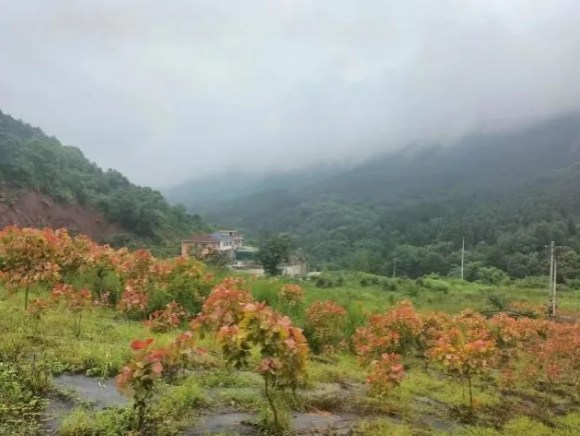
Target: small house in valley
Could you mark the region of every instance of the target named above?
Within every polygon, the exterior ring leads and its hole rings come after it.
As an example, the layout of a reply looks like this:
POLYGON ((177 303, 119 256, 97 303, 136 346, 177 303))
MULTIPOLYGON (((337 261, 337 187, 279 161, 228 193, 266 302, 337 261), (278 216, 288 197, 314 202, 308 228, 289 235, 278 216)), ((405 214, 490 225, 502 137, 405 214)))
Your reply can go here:
POLYGON ((192 255, 196 257, 202 258, 207 256, 214 252, 223 252, 233 259, 237 250, 242 247, 244 239, 242 234, 234 230, 219 230, 210 234, 199 234, 193 235, 188 239, 182 241, 181 253, 182 257, 188 257, 192 255))

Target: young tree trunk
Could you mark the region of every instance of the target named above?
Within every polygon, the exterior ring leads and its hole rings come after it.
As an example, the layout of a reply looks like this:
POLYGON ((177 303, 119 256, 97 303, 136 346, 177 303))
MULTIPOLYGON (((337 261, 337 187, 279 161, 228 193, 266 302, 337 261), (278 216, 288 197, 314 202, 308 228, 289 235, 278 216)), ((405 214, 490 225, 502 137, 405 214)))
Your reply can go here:
POLYGON ((24 308, 26 311, 28 307, 29 293, 29 289, 30 285, 28 283, 25 290, 25 297, 24 308))
POLYGON ((467 376, 468 381, 469 393, 470 408, 473 409, 473 402, 472 383, 471 376, 469 373, 467 376))
POLYGON ((142 435, 144 434, 145 426, 146 406, 147 405, 140 401, 135 403, 135 407, 137 414, 137 428, 138 434, 142 435))
POLYGON ((99 278, 99 282, 98 291, 99 297, 101 297, 103 293, 104 283, 104 272, 101 270, 99 270, 97 274, 99 278))
POLYGON ((80 337, 81 333, 81 329, 82 315, 82 311, 80 311, 78 315, 77 325, 76 334, 77 337, 80 337))
POLYGON ((35 320, 33 332, 33 337, 36 337, 38 329, 40 319, 38 318, 35 319, 35 320))
POLYGON ((264 379, 265 383, 265 395, 272 411, 274 418, 274 422, 277 432, 280 428, 277 410, 273 399, 271 396, 269 389, 269 383, 267 375, 264 379))

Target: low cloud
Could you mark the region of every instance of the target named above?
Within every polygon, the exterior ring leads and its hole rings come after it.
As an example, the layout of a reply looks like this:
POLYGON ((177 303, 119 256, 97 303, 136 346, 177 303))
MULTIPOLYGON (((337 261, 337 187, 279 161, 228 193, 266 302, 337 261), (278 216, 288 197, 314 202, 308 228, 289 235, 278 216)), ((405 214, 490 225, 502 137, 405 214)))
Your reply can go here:
POLYGON ((467 133, 510 128, 580 108, 580 3, 576 0, 441 0, 433 3, 420 0, 336 0, 330 3, 311 0, 169 0, 10 1, 0 0, 0 109, 44 129, 67 144, 76 145, 101 166, 117 168, 137 182, 162 187, 190 179, 235 172, 270 172, 322 163, 342 163, 365 159, 373 154, 417 144, 451 143, 467 133))

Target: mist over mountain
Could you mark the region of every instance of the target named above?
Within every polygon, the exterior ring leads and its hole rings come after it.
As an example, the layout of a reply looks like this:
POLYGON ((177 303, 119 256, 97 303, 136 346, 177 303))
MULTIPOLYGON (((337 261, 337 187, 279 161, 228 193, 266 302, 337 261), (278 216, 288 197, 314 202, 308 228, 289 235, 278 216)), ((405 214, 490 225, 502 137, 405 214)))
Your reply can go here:
MULTIPOLYGON (((291 232, 314 265, 337 268, 346 267, 384 273, 396 256, 409 276, 432 270, 446 275, 456 264, 458 239, 464 235, 476 262, 517 275, 536 274, 542 264, 541 249, 551 237, 573 247, 578 215, 574 189, 580 78, 580 1, 493 0, 476 2, 445 0, 433 3, 416 0, 338 0, 334 2, 248 0, 234 4, 225 0, 163 3, 151 0, 121 2, 37 0, 28 2, 3 2, 0 17, 0 93, 3 111, 38 126, 81 151, 88 161, 126 175, 123 180, 163 189, 174 203, 184 202, 191 211, 207 212, 214 223, 239 227, 255 239, 265 232, 291 232)), ((106 213, 123 209, 142 234, 155 235, 165 219, 156 212, 161 206, 174 229, 188 219, 181 209, 169 209, 157 192, 127 190, 106 213)), ((59 195, 70 198, 69 190, 93 198, 94 189, 73 176, 59 195)), ((55 174, 48 167, 37 174, 55 174)))
MULTIPOLYGON (((464 237, 473 263, 502 269, 514 276, 534 275, 545 269, 545 247, 553 238, 571 249, 580 247, 577 229, 580 222, 580 114, 572 113, 508 133, 470 136, 454 147, 434 147, 388 154, 346 171, 338 171, 304 185, 300 172, 295 174, 295 184, 288 176, 286 186, 271 186, 268 180, 252 187, 253 193, 233 199, 231 186, 216 194, 205 206, 210 220, 248 232, 248 236, 258 239, 268 233, 288 232, 295 236, 297 244, 316 266, 335 268, 351 268, 387 274, 396 258, 401 272, 415 277, 432 270, 446 275, 458 265, 458 250, 464 237)), ((194 204, 198 210, 204 209, 204 203, 194 204)))
POLYGON ((452 145, 467 135, 503 131, 521 127, 580 108, 580 64, 577 60, 580 49, 580 1, 490 0, 486 1, 442 0, 434 3, 417 0, 337 0, 333 2, 248 0, 235 4, 225 0, 178 1, 130 0, 122 3, 93 0, 72 3, 64 0, 0 1, 0 91, 2 109, 81 149, 90 160, 105 168, 115 168, 137 183, 166 188, 191 180, 218 178, 233 172, 251 176, 299 170, 319 165, 360 163, 378 154, 430 144, 452 145))

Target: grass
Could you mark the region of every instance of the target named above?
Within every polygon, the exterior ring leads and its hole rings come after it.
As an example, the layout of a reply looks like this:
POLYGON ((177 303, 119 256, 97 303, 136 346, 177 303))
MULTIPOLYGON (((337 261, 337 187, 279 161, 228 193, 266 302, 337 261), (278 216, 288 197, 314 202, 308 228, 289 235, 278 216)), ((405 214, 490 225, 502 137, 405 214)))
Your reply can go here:
MULTIPOLYGON (((369 398, 365 385, 366 371, 359 366, 354 355, 348 352, 310 361, 307 384, 300 390, 297 401, 290 397, 287 402, 296 410, 315 412, 357 413, 363 420, 353 434, 360 436, 449 435, 449 432, 438 433, 424 424, 423 417, 429 416, 448 421, 458 427, 452 434, 458 436, 540 436, 547 435, 568 436, 580 434, 580 413, 563 414, 573 397, 535 391, 531 388, 507 398, 495 383, 481 380, 475 385, 475 396, 479 404, 477 426, 465 425, 451 413, 466 406, 466 394, 461 382, 426 369, 422 364, 412 365, 402 385, 383 398, 369 398), (537 397, 537 404, 521 409, 527 397, 537 397), (503 408, 508 411, 500 418, 492 416, 503 408), (555 411, 542 412, 553 406, 555 411)), ((50 383, 50 377, 64 372, 81 373, 104 379, 117 375, 131 355, 129 345, 131 341, 153 336, 160 347, 175 339, 177 332, 152 334, 140 321, 123 319, 114 309, 98 308, 84 313, 81 334, 75 335, 75 316, 64 309, 50 309, 40 322, 38 334, 34 336, 31 318, 22 310, 22 294, 10 295, 0 290, 0 435, 39 435, 46 399, 57 393, 50 383)), ((416 281, 404 279, 393 280, 352 273, 340 273, 330 277, 341 286, 321 287, 310 281, 297 282, 304 288, 305 303, 297 307, 288 307, 277 296, 285 280, 259 279, 251 282, 251 290, 257 300, 264 301, 289 315, 297 326, 305 326, 305 310, 316 300, 333 300, 348 310, 348 324, 343 336, 348 337, 364 324, 369 314, 385 311, 403 299, 410 299, 418 310, 457 313, 468 307, 478 310, 491 310, 490 296, 498 296, 503 301, 546 302, 546 290, 513 285, 497 287, 433 278, 416 281)), ((262 412, 267 408, 261 392, 263 380, 251 371, 236 372, 225 368, 216 343, 210 337, 200 341, 199 345, 208 350, 206 361, 194 370, 159 385, 151 414, 159 436, 176 435, 195 425, 200 415, 230 411, 262 412)), ((126 434, 130 419, 129 408, 97 410, 85 406, 74 409, 61 423, 58 436, 114 436, 126 434)), ((561 289, 560 309, 580 312, 580 291, 561 289)), ((34 287, 29 298, 46 297, 46 290, 34 287)))

